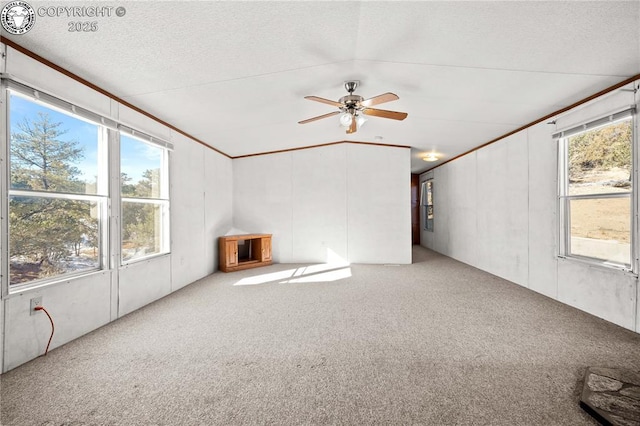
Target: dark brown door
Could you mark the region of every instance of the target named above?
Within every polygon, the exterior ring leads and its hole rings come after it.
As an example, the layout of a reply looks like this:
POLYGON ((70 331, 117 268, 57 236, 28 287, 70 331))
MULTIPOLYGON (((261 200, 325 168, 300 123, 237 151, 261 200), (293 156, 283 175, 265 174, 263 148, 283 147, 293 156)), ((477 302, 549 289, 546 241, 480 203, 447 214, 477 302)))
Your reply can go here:
POLYGON ((420 235, 419 212, 419 174, 411 174, 411 217, 412 239, 412 244, 416 245, 420 245, 420 235))

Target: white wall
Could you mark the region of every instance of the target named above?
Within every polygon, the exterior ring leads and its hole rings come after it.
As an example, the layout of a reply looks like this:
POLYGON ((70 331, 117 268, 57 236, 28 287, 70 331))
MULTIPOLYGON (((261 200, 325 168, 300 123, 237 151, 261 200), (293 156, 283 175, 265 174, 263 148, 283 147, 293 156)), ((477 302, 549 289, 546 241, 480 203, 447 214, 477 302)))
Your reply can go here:
POLYGON ((218 259, 217 237, 225 234, 232 226, 232 203, 233 183, 232 164, 231 160, 202 145, 197 144, 180 134, 174 133, 172 140, 176 148, 172 156, 171 169, 171 223, 172 245, 171 290, 174 291, 192 282, 217 270, 218 259))
POLYGON ((477 190, 476 194, 478 201, 478 263, 485 265, 492 270, 494 274, 522 285, 526 285, 528 273, 528 159, 526 131, 512 136, 489 146, 484 150, 477 151, 477 190))
POLYGON ((170 188, 171 204, 171 240, 173 252, 171 258, 171 273, 172 291, 180 288, 207 274, 207 264, 204 258, 205 248, 205 234, 203 230, 205 226, 205 185, 209 182, 205 181, 204 147, 189 141, 184 136, 177 134, 173 145, 181 148, 175 150, 171 158, 171 184, 170 188))
POLYGON ((618 91, 564 114, 556 120, 556 124, 540 123, 421 175, 421 181, 434 177, 434 232, 421 231, 421 243, 427 247, 629 329, 640 332, 640 318, 638 278, 626 272, 557 257, 558 226, 557 211, 557 142, 551 138, 552 132, 589 120, 635 103, 633 92, 618 91))
POLYGON ((233 224, 232 204, 233 194, 233 182, 232 161, 214 151, 204 148, 204 178, 205 184, 204 205, 205 225, 203 234, 204 238, 204 259, 207 275, 218 270, 218 237, 226 234, 233 224))
POLYGON ((173 143, 175 148, 170 157, 171 227, 171 253, 111 270, 106 270, 78 278, 63 280, 57 283, 4 296, 0 305, 0 331, 3 335, 0 344, 2 355, 2 372, 7 371, 43 353, 50 333, 50 325, 44 313, 30 314, 29 304, 32 297, 42 296, 44 305, 54 318, 57 328, 50 348, 55 348, 168 294, 214 271, 217 266, 217 236, 225 234, 232 226, 232 160, 177 133, 153 120, 110 99, 8 47, 6 63, 7 72, 35 87, 83 107, 121 121, 130 126, 173 143))
POLYGON ((121 317, 147 304, 164 297, 172 291, 171 286, 172 282, 171 267, 171 261, 174 254, 173 254, 133 263, 120 267, 117 274, 118 308, 118 317, 121 317))
POLYGON ((328 248, 341 258, 348 259, 348 242, 346 238, 348 227, 347 173, 336 173, 335 170, 347 170, 347 153, 348 145, 342 144, 329 147, 297 151, 291 158, 293 162, 292 171, 292 258, 299 262, 310 262, 326 260, 328 248))
POLYGON ((347 144, 347 163, 346 167, 347 179, 348 220, 347 225, 348 261, 355 263, 406 264, 411 263, 411 191, 410 150, 406 148, 396 148, 354 144, 347 144))
POLYGON ((558 182, 557 183, 558 167, 557 145, 550 140, 549 127, 546 123, 527 129, 528 147, 528 162, 530 183, 528 186, 529 206, 527 218, 529 223, 528 230, 529 264, 528 287, 533 290, 552 298, 558 299, 557 243, 558 235, 557 208, 558 182))
POLYGON ((405 264, 411 262, 410 175, 410 149, 345 143, 330 146, 236 159, 233 166, 234 206, 234 226, 248 232, 273 234, 273 261, 282 263, 313 262, 323 263, 330 261, 332 255, 357 263, 382 263, 405 264))
POLYGON ((273 261, 277 263, 289 263, 293 260, 292 209, 292 153, 281 153, 233 160, 233 187, 234 191, 233 200, 234 226, 246 232, 253 233, 266 233, 273 234, 272 241, 272 253, 273 261))
POLYGON ((464 197, 447 197, 449 235, 447 239, 449 250, 458 258, 465 262, 472 262, 478 255, 477 235, 481 231, 477 230, 477 220, 468 220, 473 216, 473 212, 480 207, 478 203, 484 204, 486 202, 474 192, 468 192, 467 189, 470 185, 474 185, 476 180, 476 167, 475 154, 463 158, 452 166, 450 174, 450 188, 445 192, 445 188, 440 186, 439 191, 443 197, 450 193, 459 194, 466 193, 464 197))
POLYGON ((56 328, 50 349, 57 347, 93 330, 111 321, 110 293, 111 289, 110 280, 111 272, 102 271, 83 277, 65 281, 44 287, 11 295, 3 301, 5 310, 4 335, 4 360, 3 373, 44 353, 51 331, 49 320, 43 312, 30 315, 30 299, 37 296, 43 296, 43 304, 55 321, 56 328))

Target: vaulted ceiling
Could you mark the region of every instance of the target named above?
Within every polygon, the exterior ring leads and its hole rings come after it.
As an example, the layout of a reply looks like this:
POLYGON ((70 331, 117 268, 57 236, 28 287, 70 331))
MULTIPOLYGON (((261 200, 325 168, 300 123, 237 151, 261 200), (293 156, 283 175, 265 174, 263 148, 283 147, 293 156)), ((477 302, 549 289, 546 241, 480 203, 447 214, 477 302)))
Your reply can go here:
MULTIPOLYGON (((442 162, 608 87, 640 73, 640 0, 623 2, 600 1, 504 2, 221 2, 215 1, 59 2, 61 6, 124 6, 126 15, 97 18, 69 18, 65 16, 37 16, 33 29, 25 35, 1 35, 233 157, 345 140, 412 146, 412 172, 419 172, 437 163, 427 164, 420 159, 426 152, 438 152, 442 162), (300 125, 298 121, 333 111, 333 107, 303 99, 308 94, 335 100, 346 94, 343 83, 351 79, 361 81, 356 93, 366 98, 390 91, 401 99, 378 107, 409 113, 404 122, 373 117, 356 133, 348 136, 335 117, 300 125), (96 32, 68 32, 69 21, 98 21, 96 32)), ((60 5, 32 1, 33 9, 60 5)))

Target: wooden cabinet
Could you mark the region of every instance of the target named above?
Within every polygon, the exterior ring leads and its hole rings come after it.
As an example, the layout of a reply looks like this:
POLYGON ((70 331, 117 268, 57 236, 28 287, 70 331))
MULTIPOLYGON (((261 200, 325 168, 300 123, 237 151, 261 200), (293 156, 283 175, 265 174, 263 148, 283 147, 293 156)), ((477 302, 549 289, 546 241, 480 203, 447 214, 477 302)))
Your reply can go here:
POLYGON ((272 264, 271 234, 248 234, 246 235, 235 235, 219 237, 219 269, 224 272, 229 272, 268 265, 272 264))
POLYGON ((224 259, 225 259, 224 263, 227 268, 237 266, 238 264, 238 242, 234 240, 228 241, 224 241, 224 259))
POLYGON ((263 262, 271 262, 272 260, 271 249, 271 236, 267 236, 269 237, 263 237, 261 240, 261 258, 263 262))

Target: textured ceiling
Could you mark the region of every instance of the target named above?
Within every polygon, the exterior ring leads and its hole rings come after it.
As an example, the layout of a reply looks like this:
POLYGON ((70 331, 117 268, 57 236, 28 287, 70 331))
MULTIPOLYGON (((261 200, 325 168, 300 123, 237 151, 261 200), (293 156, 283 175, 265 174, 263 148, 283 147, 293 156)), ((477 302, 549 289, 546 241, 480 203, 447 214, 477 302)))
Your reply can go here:
POLYGON ((640 74, 640 0, 624 2, 310 2, 92 2, 30 2, 32 6, 122 6, 127 9, 124 17, 97 18, 99 29, 92 33, 69 33, 67 17, 38 17, 34 28, 24 36, 2 35, 222 151, 236 156, 345 140, 407 145, 412 146, 412 172, 423 171, 428 165, 421 160, 421 155, 435 150, 445 160, 480 145, 634 75, 640 74), (302 99, 309 94, 336 100, 345 94, 343 82, 351 78, 362 81, 356 93, 368 98, 391 90, 401 99, 378 107, 407 112, 409 117, 401 122, 373 117, 355 134, 347 136, 334 117, 299 126, 298 121, 333 111, 331 106, 302 99))

